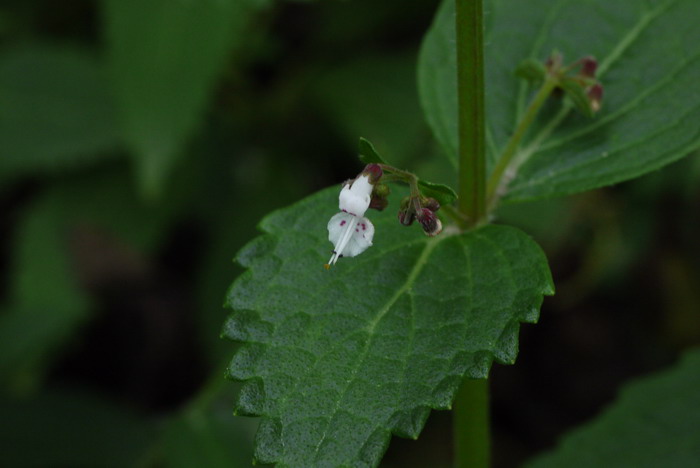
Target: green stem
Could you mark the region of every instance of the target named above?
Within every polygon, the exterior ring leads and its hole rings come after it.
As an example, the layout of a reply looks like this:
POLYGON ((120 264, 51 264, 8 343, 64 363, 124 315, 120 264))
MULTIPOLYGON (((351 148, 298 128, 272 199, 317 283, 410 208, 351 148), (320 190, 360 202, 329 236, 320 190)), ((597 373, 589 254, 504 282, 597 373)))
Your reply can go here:
MULTIPOLYGON (((458 122, 459 163, 458 170, 458 208, 462 218, 466 218, 467 222, 459 223, 462 229, 477 226, 486 220, 486 172, 485 149, 484 82, 483 26, 483 0, 456 0, 455 7, 457 62, 458 122)), ((489 467, 490 440, 488 414, 488 387, 486 381, 465 380, 456 398, 454 412, 454 431, 455 467, 484 468, 489 467)))
POLYGON ((455 449, 455 468, 486 468, 490 466, 489 396, 488 379, 465 379, 458 392, 453 413, 453 441, 455 449))
POLYGON ((499 195, 498 191, 503 179, 504 174, 516 153, 525 134, 534 121, 538 112, 557 85, 556 78, 550 76, 547 78, 530 103, 507 144, 494 169, 489 179, 487 187, 487 198, 489 207, 493 207, 499 195))
POLYGON ((458 208, 469 219, 468 227, 477 225, 484 221, 486 209, 485 134, 484 111, 484 68, 483 45, 483 0, 456 0, 456 24, 458 115, 459 166, 458 171, 458 208))

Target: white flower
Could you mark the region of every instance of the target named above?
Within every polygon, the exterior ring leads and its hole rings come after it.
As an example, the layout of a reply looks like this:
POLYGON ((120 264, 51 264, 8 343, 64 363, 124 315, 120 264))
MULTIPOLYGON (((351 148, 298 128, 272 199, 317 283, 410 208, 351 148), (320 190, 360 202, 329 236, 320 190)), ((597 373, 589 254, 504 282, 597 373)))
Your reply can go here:
POLYGON ((364 215, 369 206, 373 187, 369 180, 369 175, 362 174, 351 183, 345 185, 340 192, 339 201, 340 212, 333 216, 328 223, 329 241, 334 244, 334 250, 326 268, 330 268, 341 256, 353 257, 365 251, 372 243, 374 232, 374 226, 364 215))

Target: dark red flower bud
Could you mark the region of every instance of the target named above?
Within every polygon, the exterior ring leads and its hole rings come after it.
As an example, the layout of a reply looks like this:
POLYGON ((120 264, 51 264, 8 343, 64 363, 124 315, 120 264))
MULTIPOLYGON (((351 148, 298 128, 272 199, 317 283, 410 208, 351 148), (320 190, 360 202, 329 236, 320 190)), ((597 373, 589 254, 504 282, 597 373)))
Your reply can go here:
POLYGON ((372 184, 376 184, 382 176, 383 172, 381 166, 378 164, 373 163, 365 166, 364 170, 362 172, 363 175, 369 175, 369 182, 372 184))
POLYGON ((437 217, 434 212, 427 208, 422 208, 420 213, 416 216, 422 227, 426 235, 431 236, 435 236, 439 234, 442 230, 442 225, 440 221, 437 217))
POLYGON ((434 212, 438 211, 440 208, 440 204, 436 199, 432 198, 428 198, 424 200, 423 205, 426 208, 434 212))
POLYGON ((372 196, 369 206, 370 209, 374 209, 380 211, 384 210, 388 205, 389 203, 387 198, 385 197, 372 196))
POLYGON ((413 223, 415 219, 415 215, 412 211, 408 211, 400 210, 398 213, 398 219, 401 224, 405 226, 409 226, 413 223))
POLYGON ((603 96, 603 88, 601 84, 598 83, 588 88, 587 93, 590 103, 591 108, 594 113, 600 110, 603 96))
POLYGON ((581 68, 580 72, 583 77, 594 79, 596 74, 598 63, 596 59, 592 56, 588 56, 583 58, 580 62, 581 64, 581 68))

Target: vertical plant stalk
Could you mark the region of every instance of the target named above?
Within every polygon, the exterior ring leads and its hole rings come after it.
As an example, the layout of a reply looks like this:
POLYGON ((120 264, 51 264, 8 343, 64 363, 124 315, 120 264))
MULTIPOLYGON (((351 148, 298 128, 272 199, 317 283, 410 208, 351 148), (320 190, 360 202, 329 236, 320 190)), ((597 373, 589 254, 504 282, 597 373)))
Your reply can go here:
MULTIPOLYGON (((468 220, 462 228, 474 227, 486 221, 486 175, 485 152, 483 18, 483 0, 456 0, 455 18, 456 24, 459 158, 458 175, 458 209, 468 220)), ((488 397, 488 382, 484 380, 464 380, 455 400, 453 418, 454 461, 457 468, 485 468, 489 467, 490 447, 488 397)))
POLYGON ((453 414, 453 437, 455 464, 455 468, 485 468, 490 466, 490 435, 489 412, 489 388, 487 379, 465 379, 459 389, 453 414))
POLYGON ((483 44, 483 0, 456 0, 456 25, 458 120, 458 196, 458 207, 468 220, 468 225, 462 227, 474 227, 485 221, 486 209, 485 122, 484 109, 484 67, 483 44))

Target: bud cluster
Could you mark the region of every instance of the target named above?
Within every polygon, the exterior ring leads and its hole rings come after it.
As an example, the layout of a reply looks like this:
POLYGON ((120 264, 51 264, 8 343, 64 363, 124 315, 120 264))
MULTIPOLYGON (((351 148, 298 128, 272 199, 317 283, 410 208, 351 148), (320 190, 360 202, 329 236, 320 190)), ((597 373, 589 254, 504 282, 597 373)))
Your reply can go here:
POLYGON ((405 226, 410 226, 416 220, 420 223, 425 234, 429 236, 437 236, 442 230, 442 224, 435 213, 440 207, 439 202, 433 198, 427 198, 420 196, 409 196, 402 200, 398 214, 398 218, 400 223, 405 226))
POLYGON ((576 107, 585 114, 591 116, 600 110, 603 96, 603 89, 602 84, 598 81, 596 76, 598 65, 597 60, 591 56, 586 56, 570 65, 566 66, 563 65, 563 57, 558 52, 554 52, 544 65, 548 74, 554 77, 557 81, 558 88, 568 95, 576 107), (578 69, 575 74, 570 71, 578 69))

